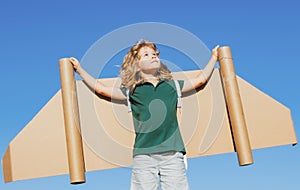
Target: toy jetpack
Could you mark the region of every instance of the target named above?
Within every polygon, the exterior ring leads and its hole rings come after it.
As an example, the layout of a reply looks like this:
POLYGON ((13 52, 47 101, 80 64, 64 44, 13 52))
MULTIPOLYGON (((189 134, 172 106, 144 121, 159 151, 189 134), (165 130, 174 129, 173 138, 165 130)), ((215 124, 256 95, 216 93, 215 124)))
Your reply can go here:
MULTIPOLYGON (((68 174, 70 174, 70 183, 76 184, 85 182, 85 172, 91 171, 130 166, 132 161, 132 148, 134 140, 133 122, 125 102, 110 100, 94 93, 81 81, 75 81, 73 68, 68 59, 59 59, 61 79, 61 88, 40 111, 10 143, 2 160, 3 173, 5 182, 68 174)), ((219 58, 220 68, 215 70, 205 86, 190 93, 182 95, 182 111, 179 115, 180 128, 189 158, 203 156, 236 152, 240 166, 253 164, 252 150, 257 149, 290 144, 295 145, 297 141, 290 111, 288 108, 262 92, 235 74, 230 48, 226 46, 219 48, 219 58)), ((175 79, 187 79, 197 75, 199 70, 172 73, 175 79)), ((120 80, 115 78, 100 79, 104 84, 120 86, 120 80)))

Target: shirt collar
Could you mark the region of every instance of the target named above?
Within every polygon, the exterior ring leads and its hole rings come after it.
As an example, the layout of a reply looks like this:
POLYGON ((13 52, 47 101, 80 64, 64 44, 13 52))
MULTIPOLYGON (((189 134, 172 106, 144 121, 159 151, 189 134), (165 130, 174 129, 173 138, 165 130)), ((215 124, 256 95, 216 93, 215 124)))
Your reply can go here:
MULTIPOLYGON (((157 84, 157 85, 163 82, 167 81, 168 80, 164 78, 160 78, 157 84)), ((146 84, 150 84, 152 83, 145 81, 147 82, 144 81, 140 84, 142 85, 146 84)))

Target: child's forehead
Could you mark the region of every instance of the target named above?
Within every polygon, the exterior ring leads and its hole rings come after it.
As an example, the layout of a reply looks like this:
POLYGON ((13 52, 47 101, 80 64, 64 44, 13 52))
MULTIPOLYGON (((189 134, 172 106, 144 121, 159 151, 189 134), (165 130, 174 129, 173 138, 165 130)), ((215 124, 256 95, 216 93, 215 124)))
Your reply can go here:
POLYGON ((145 46, 141 48, 140 48, 139 52, 141 53, 148 52, 156 52, 156 50, 151 47, 145 46))

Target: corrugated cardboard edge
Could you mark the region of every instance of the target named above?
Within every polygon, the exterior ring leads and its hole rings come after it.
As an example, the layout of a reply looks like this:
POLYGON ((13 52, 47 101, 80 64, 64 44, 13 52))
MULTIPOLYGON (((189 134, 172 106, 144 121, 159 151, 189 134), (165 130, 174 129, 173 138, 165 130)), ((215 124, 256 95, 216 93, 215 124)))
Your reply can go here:
POLYGON ((12 163, 11 160, 12 162, 11 155, 10 147, 9 145, 5 153, 2 161, 2 165, 3 173, 5 174, 4 177, 4 181, 5 183, 13 181, 12 167, 12 163))

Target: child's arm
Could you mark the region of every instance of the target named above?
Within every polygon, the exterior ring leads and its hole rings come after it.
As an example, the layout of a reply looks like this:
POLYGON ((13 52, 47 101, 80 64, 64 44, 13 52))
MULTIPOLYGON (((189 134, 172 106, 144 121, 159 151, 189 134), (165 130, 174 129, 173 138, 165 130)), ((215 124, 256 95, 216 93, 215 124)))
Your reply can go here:
POLYGON ((216 63, 218 59, 218 50, 219 46, 217 46, 212 50, 212 54, 211 57, 209 61, 203 70, 194 78, 189 79, 189 81, 185 81, 182 90, 182 92, 187 92, 191 90, 193 90, 201 86, 206 83, 208 79, 212 73, 214 69, 216 63))
POLYGON ((92 89, 97 93, 107 97, 110 98, 120 100, 125 100, 126 98, 126 97, 119 88, 111 87, 112 86, 107 86, 97 80, 84 70, 80 65, 79 61, 75 58, 72 57, 69 59, 73 66, 75 71, 78 73, 88 87, 92 89))

